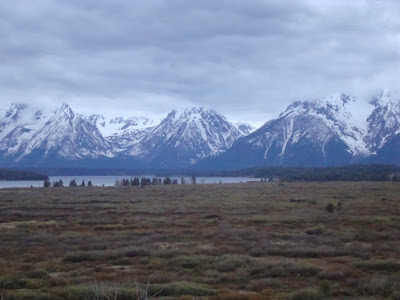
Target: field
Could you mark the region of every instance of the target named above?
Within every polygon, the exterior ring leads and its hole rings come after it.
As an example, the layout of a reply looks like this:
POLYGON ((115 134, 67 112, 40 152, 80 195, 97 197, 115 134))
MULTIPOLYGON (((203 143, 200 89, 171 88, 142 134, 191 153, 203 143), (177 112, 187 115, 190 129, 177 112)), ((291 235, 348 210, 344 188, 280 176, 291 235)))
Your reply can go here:
POLYGON ((400 184, 387 182, 283 183, 257 183, 243 184, 185 185, 109 188, 93 187, 14 189, 0 190, 0 299, 252 299, 400 299, 400 184))

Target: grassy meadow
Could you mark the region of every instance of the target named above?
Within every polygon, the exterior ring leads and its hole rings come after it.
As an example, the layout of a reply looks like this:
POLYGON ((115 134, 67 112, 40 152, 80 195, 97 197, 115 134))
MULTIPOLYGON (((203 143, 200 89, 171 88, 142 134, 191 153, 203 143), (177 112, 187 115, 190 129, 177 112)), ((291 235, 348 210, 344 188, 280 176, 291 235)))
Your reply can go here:
POLYGON ((108 188, 98 187, 11 189, 0 190, 0 299, 241 299, 400 299, 400 184, 388 182, 272 183, 256 183, 239 184, 183 185, 108 188))

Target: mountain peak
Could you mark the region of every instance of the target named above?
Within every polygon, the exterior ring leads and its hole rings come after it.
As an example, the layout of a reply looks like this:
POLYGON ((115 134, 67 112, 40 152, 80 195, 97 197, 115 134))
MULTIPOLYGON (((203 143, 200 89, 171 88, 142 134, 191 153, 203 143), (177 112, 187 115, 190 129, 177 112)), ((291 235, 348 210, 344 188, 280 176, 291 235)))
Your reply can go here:
POLYGON ((320 98, 316 100, 317 107, 328 107, 332 108, 336 110, 339 110, 345 107, 346 105, 347 104, 356 102, 356 98, 353 96, 343 93, 335 93, 335 94, 325 97, 320 98))
POLYGON ((65 116, 67 118, 71 119, 75 117, 75 115, 70 106, 65 101, 60 108, 55 111, 56 113, 57 114, 65 116))
POLYGON ((212 112, 209 110, 207 110, 203 107, 193 107, 191 108, 174 110, 167 116, 175 118, 177 120, 178 120, 184 117, 200 115, 205 112, 212 112))
POLYGON ((395 104, 396 103, 400 102, 400 90, 395 90, 383 89, 381 94, 376 103, 375 104, 381 105, 385 105, 391 103, 395 104))
POLYGON ((26 108, 27 108, 27 106, 26 104, 16 103, 12 103, 8 106, 4 107, 0 109, 0 117, 2 116, 6 118, 14 119, 14 120, 18 118, 20 112, 26 108))

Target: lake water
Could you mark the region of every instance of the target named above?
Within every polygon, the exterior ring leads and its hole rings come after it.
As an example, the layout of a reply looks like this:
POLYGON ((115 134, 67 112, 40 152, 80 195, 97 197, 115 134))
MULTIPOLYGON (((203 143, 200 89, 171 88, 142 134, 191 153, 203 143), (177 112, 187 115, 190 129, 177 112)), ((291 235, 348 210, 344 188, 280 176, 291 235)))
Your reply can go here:
MULTIPOLYGON (((84 180, 87 185, 89 179, 94 186, 114 186, 116 181, 116 180, 129 179, 132 177, 128 176, 49 176, 50 182, 62 180, 65 186, 68 186, 70 181, 74 179, 79 186, 84 180)), ((214 184, 222 182, 223 183, 236 183, 252 181, 260 181, 260 178, 234 177, 196 177, 196 184, 214 184)), ((0 188, 18 188, 16 187, 24 188, 33 186, 34 187, 43 187, 43 181, 0 181, 0 188)), ((170 179, 177 179, 180 184, 181 176, 171 176, 170 179)), ((138 178, 145 177, 153 178, 152 175, 139 175, 138 178)), ((184 177, 187 184, 191 182, 191 177, 184 177)), ((163 179, 164 177, 158 177, 163 179)))

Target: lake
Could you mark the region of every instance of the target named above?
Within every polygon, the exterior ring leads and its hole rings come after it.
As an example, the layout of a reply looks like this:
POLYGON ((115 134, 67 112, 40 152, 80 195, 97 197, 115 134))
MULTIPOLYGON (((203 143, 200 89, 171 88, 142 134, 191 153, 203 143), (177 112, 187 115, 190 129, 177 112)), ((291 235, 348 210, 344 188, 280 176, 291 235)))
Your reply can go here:
MULTIPOLYGON (((79 186, 84 179, 86 185, 90 180, 94 186, 114 186, 116 181, 116 180, 129 179, 132 177, 130 176, 50 176, 50 182, 62 180, 65 186, 68 186, 70 181, 74 179, 79 186)), ((236 177, 196 177, 196 184, 207 184, 228 183, 236 183, 252 181, 260 181, 260 178, 236 177)), ((0 188, 24 188, 33 186, 34 187, 43 187, 43 181, 0 181, 0 188)), ((140 178, 145 177, 153 178, 153 175, 134 175, 140 178)), ((170 179, 177 179, 180 184, 181 176, 171 176, 170 179)), ((191 177, 184 177, 187 184, 191 182, 191 177)), ((166 177, 164 177, 157 177, 162 179, 166 177)))

